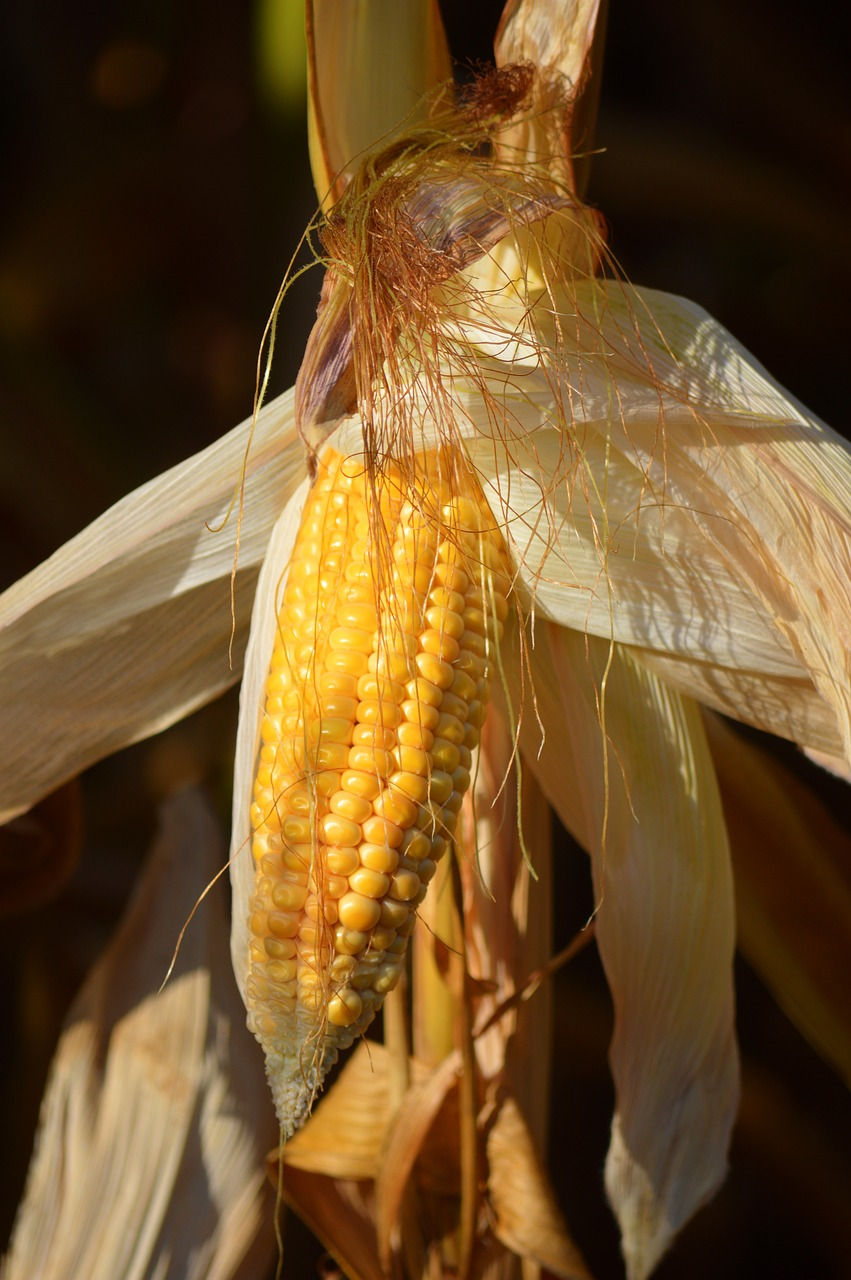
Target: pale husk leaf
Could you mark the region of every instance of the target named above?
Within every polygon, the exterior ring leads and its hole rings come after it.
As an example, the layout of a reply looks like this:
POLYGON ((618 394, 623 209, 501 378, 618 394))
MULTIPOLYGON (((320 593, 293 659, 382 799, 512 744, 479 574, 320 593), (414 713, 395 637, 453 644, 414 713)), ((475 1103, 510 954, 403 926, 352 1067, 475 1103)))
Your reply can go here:
POLYGON ((518 121, 498 139, 497 154, 519 170, 533 166, 545 168, 548 178, 556 178, 570 190, 581 190, 585 165, 577 152, 586 148, 593 131, 597 85, 592 93, 583 92, 591 74, 592 64, 601 60, 594 56, 595 34, 601 47, 604 23, 598 24, 600 0, 508 0, 494 43, 497 67, 512 63, 532 63, 537 73, 533 89, 533 99, 518 121))
POLYGON ((733 895, 726 836, 713 770, 696 707, 662 684, 620 647, 550 626, 536 628, 536 708, 548 736, 542 747, 534 716, 524 716, 520 737, 554 807, 593 856, 597 939, 615 1006, 615 1032, 609 1056, 616 1087, 616 1110, 606 1171, 607 1189, 621 1226, 623 1248, 631 1280, 648 1276, 684 1222, 712 1194, 724 1176, 729 1137, 738 1098, 738 1071, 733 1029, 732 957, 734 942, 733 895), (604 732, 609 742, 605 770, 602 747, 604 732))
POLYGON ((805 675, 785 676, 776 671, 771 673, 746 667, 733 668, 709 661, 635 647, 634 651, 645 665, 682 692, 704 704, 731 717, 800 744, 809 744, 808 751, 832 763, 834 770, 843 773, 843 760, 833 753, 843 750, 835 714, 805 675))
POLYGON ((511 63, 530 62, 539 68, 558 72, 571 88, 580 84, 597 25, 599 0, 509 0, 503 11, 495 42, 496 65, 502 66, 511 63))
POLYGON ((851 839, 821 802, 786 768, 713 715, 706 713, 704 719, 717 770, 733 850, 739 946, 794 1024, 851 1085, 851 890, 847 874, 851 863, 851 839))
POLYGON ((395 0, 349 0, 343 5, 328 5, 311 0, 307 5, 309 111, 308 124, 311 164, 315 188, 325 208, 336 202, 367 151, 401 126, 408 128, 421 123, 426 109, 424 95, 436 85, 452 77, 451 63, 437 0, 410 0, 402 5, 395 0))
POLYGON ((251 831, 250 816, 264 702, 264 691, 275 640, 278 608, 309 485, 304 479, 280 511, 264 548, 265 554, 256 584, 248 643, 245 652, 235 753, 230 858, 230 874, 232 891, 231 952, 234 972, 239 990, 243 995, 248 962, 248 923, 251 896, 254 890, 255 868, 250 846, 251 831))
POLYGON ((164 728, 219 694, 239 678, 256 575, 274 520, 302 473, 302 457, 295 445, 291 395, 287 393, 260 412, 249 451, 250 422, 243 423, 213 445, 131 493, 0 597, 0 716, 4 729, 0 760, 0 821, 6 821, 97 759, 164 728), (245 461, 244 519, 237 548, 237 507, 225 521, 233 499, 238 504, 240 478, 245 461), (237 568, 233 584, 234 624, 231 615, 231 574, 237 568))
POLYGON ((647 365, 664 389, 664 451, 658 447, 658 414, 652 423, 624 409, 620 444, 633 449, 656 487, 663 486, 669 503, 691 507, 699 530, 767 612, 834 716, 846 758, 851 758, 851 522, 848 496, 851 489, 851 446, 791 398, 727 332, 702 309, 682 299, 642 289, 629 296, 622 289, 608 288, 601 330, 609 348, 609 370, 623 393, 622 371, 635 363, 636 334, 647 365))
POLYGON ((172 976, 160 992, 178 936, 201 889, 222 866, 223 850, 215 824, 198 794, 187 792, 170 801, 163 814, 163 830, 134 899, 116 937, 91 974, 72 1009, 55 1058, 43 1106, 38 1141, 4 1276, 53 1280, 111 1280, 174 1275, 223 1279, 263 1271, 273 1254, 271 1195, 265 1184, 263 1157, 277 1130, 263 1082, 261 1057, 244 1028, 242 1010, 223 951, 224 913, 216 892, 202 904, 183 939, 172 976))
POLYGON ((788 734, 808 748, 833 756, 846 754, 851 713, 851 598, 847 589, 851 565, 847 492, 851 483, 851 451, 843 440, 805 412, 707 313, 682 300, 605 281, 579 281, 562 301, 562 328, 557 345, 527 332, 524 362, 498 364, 485 374, 490 400, 459 390, 462 424, 496 516, 505 521, 523 583, 539 615, 656 653, 672 677, 682 670, 682 687, 769 731, 788 734))
MULTIPOLYGON (((502 999, 525 986, 530 974, 541 968, 551 956, 552 921, 551 812, 532 771, 523 767, 518 778, 515 737, 498 706, 490 707, 483 728, 472 788, 473 803, 464 810, 462 834, 470 817, 475 820, 475 841, 461 857, 467 966, 477 985, 475 1026, 484 1026, 502 999)), ((540 1153, 545 1150, 549 1127, 550 1065, 552 994, 550 984, 544 983, 531 999, 514 1007, 475 1040, 476 1059, 485 1081, 499 1081, 519 1104, 540 1153)))

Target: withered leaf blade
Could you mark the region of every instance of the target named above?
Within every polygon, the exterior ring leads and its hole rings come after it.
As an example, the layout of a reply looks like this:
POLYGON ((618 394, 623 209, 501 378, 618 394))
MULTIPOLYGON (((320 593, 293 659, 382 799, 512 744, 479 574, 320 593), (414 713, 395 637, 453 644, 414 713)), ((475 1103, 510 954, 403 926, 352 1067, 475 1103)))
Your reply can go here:
POLYGON ((382 1149, 391 1118, 388 1078, 388 1054, 384 1046, 362 1041, 350 1057, 338 1079, 321 1101, 306 1125, 287 1141, 282 1153, 286 1167, 340 1179, 373 1179, 379 1175, 382 1149))
MULTIPOLYGON (((280 1152, 284 1161, 281 1179, 284 1197, 354 1280, 385 1280, 392 1263, 391 1241, 401 1218, 405 1187, 459 1068, 457 1055, 435 1073, 414 1060, 410 1061, 413 1084, 397 1112, 391 1105, 390 1054, 384 1045, 363 1041, 303 1129, 290 1138, 280 1152)), ((431 1151, 430 1167, 446 1166, 446 1149, 431 1151)), ((272 1169, 272 1182, 277 1182, 277 1169, 272 1169)))
POLYGON ((264 1179, 263 1157, 277 1132, 259 1053, 248 1034, 228 963, 224 912, 214 893, 202 904, 186 932, 169 983, 158 993, 180 932, 200 892, 222 866, 225 854, 215 825, 198 793, 186 792, 170 800, 164 811, 162 832, 122 925, 73 1006, 55 1057, 42 1109, 40 1133, 4 1274, 5 1280, 77 1280, 139 1280, 167 1275, 220 1280, 261 1274, 274 1252, 272 1197, 264 1179))
MULTIPOLYGON (((404 1194, 416 1162, 432 1127, 446 1103, 448 1095, 457 1081, 461 1065, 460 1053, 454 1052, 423 1079, 413 1084, 404 1097, 394 1119, 383 1155, 380 1176, 376 1185, 376 1227, 380 1257, 386 1269, 390 1270, 392 1257, 401 1244, 401 1224, 404 1194)), ((451 1185, 454 1170, 444 1165, 443 1180, 451 1185)))
POLYGON ((590 1274, 579 1251, 573 1242, 557 1205, 549 1182, 537 1156, 528 1126, 515 1100, 507 1095, 500 1105, 487 1139, 488 1175, 488 1193, 493 1213, 493 1230, 500 1242, 520 1257, 537 1263, 549 1272, 566 1280, 590 1280, 590 1274))
MULTIPOLYGON (((328 1178, 323 1175, 287 1167, 283 1174, 283 1192, 286 1199, 341 1266, 349 1280, 386 1280, 386 1274, 379 1261, 375 1244, 372 1184, 368 1182, 328 1178)), ((286 1241, 283 1254, 286 1260, 286 1241)))

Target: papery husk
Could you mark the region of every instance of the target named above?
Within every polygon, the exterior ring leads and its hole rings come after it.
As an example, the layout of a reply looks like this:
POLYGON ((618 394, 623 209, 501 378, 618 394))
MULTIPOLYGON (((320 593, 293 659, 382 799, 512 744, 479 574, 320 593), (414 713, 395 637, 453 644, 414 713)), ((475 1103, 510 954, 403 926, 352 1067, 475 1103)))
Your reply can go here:
POLYGON ((825 806, 792 772, 711 713, 703 714, 720 784, 733 851, 738 925, 738 945, 791 1020, 817 1050, 851 1085, 851 914, 851 838, 825 806))
POLYGON ((308 128, 311 164, 315 187, 326 210, 337 201, 367 152, 393 131, 421 123, 427 109, 425 96, 434 86, 452 78, 451 61, 437 1, 398 3, 394 0, 347 0, 346 5, 329 5, 310 0, 306 7, 308 54, 309 115, 308 128))
POLYGON ((169 726, 231 686, 239 677, 259 564, 281 505, 303 475, 303 460, 296 443, 290 392, 258 414, 252 440, 249 420, 206 449, 128 495, 0 597, 0 717, 4 730, 0 756, 0 822, 6 821, 98 759, 169 726), (239 484, 245 462, 243 502, 248 515, 238 535, 239 484))
POLYGON ((591 47, 599 27, 600 0, 509 0, 503 9, 495 40, 495 57, 498 66, 520 62, 528 62, 564 78, 566 91, 574 97, 587 73, 591 47))
MULTIPOLYGON (((553 925, 552 814, 532 770, 520 766, 515 735, 498 698, 483 726, 470 803, 463 809, 461 834, 467 836, 460 862, 468 969, 476 989, 474 1030, 484 1026, 511 993, 519 991, 551 958, 553 925)), ((483 1079, 503 1086, 518 1103, 541 1156, 546 1151, 549 1121, 553 999, 550 985, 544 982, 529 999, 517 1002, 483 1034, 475 1034, 476 1061, 483 1079)), ((493 683, 501 681, 497 670, 493 683)))
POLYGON ((685 1221, 714 1192, 725 1174, 728 1144, 738 1098, 738 1069, 733 1027, 732 963, 734 940, 733 896, 726 833, 711 761, 696 707, 665 687, 624 650, 595 639, 539 623, 535 635, 535 711, 547 737, 529 710, 521 725, 521 743, 559 817, 591 853, 595 890, 595 933, 614 1003, 616 1025, 609 1057, 616 1088, 616 1109, 606 1170, 607 1191, 620 1224, 628 1277, 637 1280, 649 1275, 685 1221))
POLYGON ((3 1274, 5 1280, 115 1280, 170 1275, 208 1280, 261 1274, 274 1254, 272 1196, 265 1183, 263 1158, 276 1133, 274 1113, 264 1085, 261 1057, 244 1027, 244 1016, 223 951, 224 915, 218 891, 205 900, 185 933, 168 983, 158 992, 194 901, 224 860, 221 839, 203 799, 187 791, 173 798, 164 809, 162 832, 122 925, 74 1004, 55 1057, 43 1105, 36 1150, 3 1274))
POLYGON ((693 510, 701 534, 735 570, 743 584, 763 606, 833 715, 841 747, 831 752, 851 759, 851 523, 847 506, 851 476, 851 447, 780 387, 722 326, 695 304, 649 290, 626 292, 607 287, 601 334, 608 347, 608 370, 622 392, 625 408, 614 434, 640 458, 651 482, 673 504, 693 510), (646 365, 664 391, 652 420, 641 420, 640 393, 630 407, 629 382, 636 360, 636 335, 646 365), (664 422, 664 451, 659 448, 659 404, 664 422))
POLYGON ((661 675, 720 709, 831 757, 848 757, 851 729, 851 596, 851 539, 846 499, 851 481, 851 447, 801 408, 716 321, 692 303, 611 281, 575 279, 530 314, 522 340, 532 354, 524 368, 507 360, 484 374, 493 399, 483 399, 469 374, 458 375, 459 423, 496 518, 504 520, 520 579, 538 616, 640 648, 661 675), (562 328, 551 330, 555 308, 562 328))
POLYGON ((584 152, 592 140, 600 82, 605 22, 600 20, 601 0, 510 0, 504 8, 495 40, 495 64, 532 63, 541 73, 532 110, 499 143, 500 153, 517 167, 545 163, 571 190, 581 191, 588 173, 584 152))
POLYGON ((251 828, 250 813, 264 702, 264 690, 273 651, 279 602, 285 585, 288 563, 296 539, 309 486, 303 478, 281 509, 268 538, 254 596, 240 692, 240 708, 236 739, 229 870, 232 890, 231 931, 231 956, 236 983, 243 998, 248 962, 250 900, 254 892, 255 866, 250 847, 251 828))

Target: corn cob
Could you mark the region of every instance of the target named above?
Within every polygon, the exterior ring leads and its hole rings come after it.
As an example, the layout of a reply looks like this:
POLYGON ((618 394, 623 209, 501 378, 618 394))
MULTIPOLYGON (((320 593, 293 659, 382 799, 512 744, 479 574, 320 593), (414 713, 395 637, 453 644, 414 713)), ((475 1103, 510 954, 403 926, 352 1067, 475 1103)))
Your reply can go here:
MULTIPOLYGON (((262 1044, 281 1125, 290 1134, 302 1122, 330 1064, 364 1030, 401 973, 417 907, 454 832, 486 706, 489 670, 507 611, 508 580, 502 542, 482 499, 453 496, 446 453, 419 456, 416 480, 404 480, 398 469, 383 468, 379 486, 369 481, 361 459, 346 459, 329 449, 322 455, 290 563, 267 683, 252 814, 255 891, 251 903, 249 964, 246 985, 249 1025, 262 1044)), ((463 488, 477 495, 477 486, 465 478, 463 488)))

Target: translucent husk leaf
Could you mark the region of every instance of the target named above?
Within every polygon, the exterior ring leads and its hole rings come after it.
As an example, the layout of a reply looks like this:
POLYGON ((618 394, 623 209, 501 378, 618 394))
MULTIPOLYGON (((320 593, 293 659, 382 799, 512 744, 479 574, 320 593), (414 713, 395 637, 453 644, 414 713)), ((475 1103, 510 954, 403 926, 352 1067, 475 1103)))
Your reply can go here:
POLYGON ((275 1115, 263 1083, 261 1058, 244 1026, 243 1012, 221 946, 225 915, 216 892, 202 904, 184 937, 169 983, 158 993, 182 927, 199 892, 221 866, 224 854, 214 822, 199 795, 188 791, 172 799, 164 811, 162 832, 123 924, 73 1006, 51 1070, 36 1149, 3 1277, 49 1280, 108 1280, 174 1275, 223 1279, 262 1273, 273 1255, 272 1198, 264 1178, 263 1156, 276 1135, 275 1115))
POLYGON ((534 105, 500 142, 500 153, 519 169, 527 165, 544 163, 573 190, 580 189, 585 167, 581 155, 592 139, 605 23, 598 23, 600 0, 510 0, 503 11, 495 43, 496 66, 528 62, 534 64, 540 73, 534 105), (585 87, 594 66, 596 76, 590 94, 585 87))
MULTIPOLYGON (((470 839, 460 864, 468 967, 476 986, 475 1027, 482 1027, 506 997, 524 986, 530 975, 544 966, 551 956, 553 895, 550 809, 533 772, 515 762, 516 742, 509 724, 496 704, 490 708, 483 728, 470 805, 464 810, 462 832, 475 821, 475 839, 470 839)), ((545 982, 531 998, 516 1005, 475 1041, 476 1059, 484 1080, 501 1082, 519 1104, 540 1152, 546 1151, 549 1123, 552 992, 545 982), (529 1056, 528 1045, 535 1045, 535 1053, 529 1056)))
POLYGON ((539 67, 557 71, 571 87, 581 83, 597 24, 600 0, 509 0, 503 11, 495 42, 496 62, 500 66, 515 62, 530 62, 539 67))
POLYGON ((274 645, 279 600, 286 582, 286 571, 298 531, 309 484, 305 479, 291 495, 278 515, 264 550, 265 554, 256 585, 240 692, 240 705, 235 754, 230 856, 230 874, 232 890, 231 953, 234 972, 239 990, 243 995, 248 959, 248 923, 251 897, 254 891, 255 868, 250 846, 250 813, 264 699, 264 689, 274 645))
POLYGON ((725 829, 711 761, 696 707, 662 684, 622 648, 550 626, 538 626, 535 639, 535 706, 547 736, 542 747, 534 716, 524 716, 520 740, 555 809, 592 855, 596 901, 596 936, 615 1006, 615 1031, 609 1056, 616 1087, 616 1110, 606 1171, 606 1187, 620 1223, 628 1275, 636 1280, 649 1274, 684 1222, 713 1193, 725 1174, 728 1142, 738 1097, 738 1071, 733 1029, 732 961, 734 934, 732 886, 725 829), (610 743, 603 761, 603 736, 610 743))
POLYGON ((5 821, 96 760, 174 723, 230 686, 239 677, 255 583, 272 524, 303 471, 302 455, 295 444, 290 393, 260 412, 246 462, 244 504, 248 516, 242 527, 237 562, 237 509, 225 520, 237 489, 249 442, 250 422, 243 423, 213 445, 125 497, 46 561, 0 596, 0 716, 4 729, 0 758, 0 821, 5 821), (231 576, 236 566, 233 590, 235 625, 231 622, 231 576))
POLYGON ((811 680, 802 674, 785 676, 777 672, 767 673, 749 666, 731 667, 710 661, 636 647, 635 653, 645 665, 682 692, 711 708, 755 727, 800 744, 807 744, 809 752, 832 762, 834 769, 841 773, 844 761, 833 753, 842 751, 842 745, 834 712, 816 690, 811 680))
POLYGON ((684 300, 646 290, 635 292, 632 301, 624 292, 608 288, 601 332, 610 349, 608 368, 623 393, 621 371, 635 360, 636 331, 648 366, 666 390, 663 404, 665 428, 664 452, 658 446, 658 397, 653 424, 624 408, 619 444, 633 449, 654 485, 663 487, 669 503, 692 509, 699 530, 768 613, 835 718, 845 757, 851 759, 851 528, 847 499, 851 484, 851 446, 792 399, 722 327, 700 308, 684 300))
POLYGON ((310 0, 306 7, 307 16, 310 156, 315 188, 323 204, 334 204, 367 151, 401 125, 408 128, 423 121, 425 93, 452 76, 451 63, 437 0, 349 0, 343 5, 329 5, 310 0))
POLYGON ((696 661, 791 679, 803 676, 800 663, 762 606, 743 586, 732 567, 707 545, 689 511, 665 506, 650 494, 642 471, 596 435, 586 439, 578 467, 592 478, 586 492, 570 489, 565 471, 565 444, 561 428, 543 425, 505 448, 481 438, 467 441, 495 515, 508 516, 508 530, 522 582, 534 602, 536 614, 565 626, 696 661))
POLYGON ((706 714, 704 718, 719 778, 732 847, 735 876, 739 947, 769 987, 785 1012, 825 1059, 851 1084, 851 904, 848 869, 851 864, 851 840, 822 804, 789 770, 741 737, 716 716, 706 714))
POLYGON ((523 339, 536 355, 524 372, 507 362, 486 373, 491 402, 474 393, 462 400, 469 446, 496 515, 505 521, 523 583, 540 617, 642 648, 664 676, 726 711, 830 756, 847 755, 851 717, 851 601, 847 588, 851 567, 847 498, 851 477, 851 448, 799 407, 709 315, 680 299, 603 281, 575 281, 570 296, 559 296, 564 328, 555 349, 523 339))

